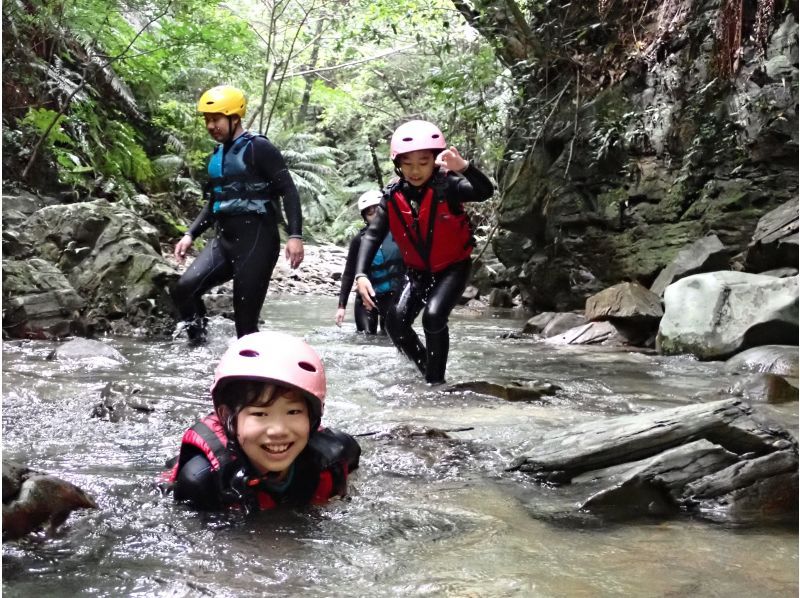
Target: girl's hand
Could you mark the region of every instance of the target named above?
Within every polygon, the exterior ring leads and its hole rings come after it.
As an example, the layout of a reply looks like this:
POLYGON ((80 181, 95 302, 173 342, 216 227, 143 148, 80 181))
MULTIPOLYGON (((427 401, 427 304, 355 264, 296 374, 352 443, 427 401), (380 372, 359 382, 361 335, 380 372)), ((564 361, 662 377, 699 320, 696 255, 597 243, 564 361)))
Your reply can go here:
POLYGON ((450 148, 442 151, 437 157, 435 161, 436 165, 444 167, 449 170, 459 173, 463 173, 469 165, 469 162, 463 158, 455 147, 451 146, 450 148))
POLYGON ((371 283, 366 276, 360 276, 356 282, 358 292, 365 306, 369 310, 376 309, 377 307, 373 299, 375 293, 371 283))
POLYGON ((345 314, 345 309, 340 307, 339 309, 338 307, 335 317, 335 322, 337 326, 341 327, 342 324, 344 320, 345 314))

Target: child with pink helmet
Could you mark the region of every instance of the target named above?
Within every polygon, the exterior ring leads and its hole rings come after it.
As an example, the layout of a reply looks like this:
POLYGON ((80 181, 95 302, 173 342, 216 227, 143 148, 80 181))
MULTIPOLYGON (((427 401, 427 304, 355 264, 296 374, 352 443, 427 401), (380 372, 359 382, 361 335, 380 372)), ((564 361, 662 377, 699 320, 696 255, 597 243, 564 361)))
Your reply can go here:
POLYGON ((184 432, 177 461, 168 476, 168 483, 177 501, 184 501, 199 509, 216 509, 234 506, 248 510, 265 510, 281 505, 323 504, 333 497, 346 495, 347 475, 359 466, 360 447, 350 435, 320 426, 326 396, 326 379, 323 364, 316 352, 301 339, 277 332, 258 332, 238 338, 227 350, 217 366, 211 392, 215 410, 184 432))
POLYGON ((430 384, 443 383, 449 350, 449 315, 463 293, 471 273, 471 255, 475 242, 463 203, 484 201, 493 195, 494 186, 484 174, 462 156, 454 146, 448 146, 442 133, 434 123, 414 119, 399 126, 391 138, 389 154, 399 178, 385 189, 383 199, 363 236, 356 266, 356 284, 365 306, 375 309, 374 290, 366 272, 383 239, 391 232, 400 250, 407 269, 407 282, 385 317, 387 330, 397 348, 413 361, 430 384), (425 345, 411 326, 421 311, 425 345))

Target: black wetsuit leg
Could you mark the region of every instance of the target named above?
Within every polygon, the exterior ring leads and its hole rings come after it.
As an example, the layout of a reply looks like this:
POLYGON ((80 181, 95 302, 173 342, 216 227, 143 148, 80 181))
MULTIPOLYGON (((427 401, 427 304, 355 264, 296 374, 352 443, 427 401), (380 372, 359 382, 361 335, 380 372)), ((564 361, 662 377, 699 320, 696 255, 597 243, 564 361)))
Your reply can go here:
POLYGON ((394 290, 375 296, 375 302, 378 308, 377 310, 379 319, 380 332, 383 336, 387 334, 386 325, 386 317, 389 310, 394 304, 398 294, 394 290))
POLYGON ((430 279, 428 275, 409 271, 408 279, 396 302, 388 308, 386 316, 386 329, 396 347, 414 362, 424 376, 426 370, 426 350, 412 326, 414 321, 424 306, 424 299, 425 281, 430 279))
POLYGON ((173 288, 172 295, 181 319, 188 322, 195 322, 206 315, 202 295, 213 287, 233 279, 233 294, 234 314, 237 337, 258 331, 258 320, 266 295, 271 276, 279 254, 280 242, 276 220, 258 215, 219 216, 216 236, 194 261, 173 288))
POLYGON ((231 279, 233 272, 232 266, 226 255, 221 241, 215 237, 200 253, 173 287, 171 291, 171 295, 181 320, 189 325, 190 339, 193 333, 197 335, 203 333, 206 310, 202 297, 208 290, 231 279))
POLYGON ((378 321, 378 312, 375 310, 367 310, 360 295, 356 295, 354 307, 354 316, 356 327, 358 332, 364 332, 367 334, 376 334, 378 321))
POLYGON ((258 215, 237 215, 220 218, 219 237, 232 266, 234 314, 237 338, 258 331, 258 322, 273 271, 279 255, 280 241, 276 219, 258 215))
POLYGON ((427 367, 425 373, 427 383, 443 383, 449 349, 449 337, 448 322, 449 316, 463 294, 471 273, 471 261, 467 259, 452 265, 440 272, 433 275, 431 284, 426 299, 426 304, 422 318, 422 322, 426 337, 427 367))

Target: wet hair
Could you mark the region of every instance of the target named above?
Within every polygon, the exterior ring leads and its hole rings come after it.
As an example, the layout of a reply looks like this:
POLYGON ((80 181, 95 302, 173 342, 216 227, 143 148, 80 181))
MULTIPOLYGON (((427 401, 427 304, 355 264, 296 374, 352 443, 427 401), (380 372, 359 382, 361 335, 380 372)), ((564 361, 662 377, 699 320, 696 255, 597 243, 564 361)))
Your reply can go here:
MULTIPOLYGON (((243 380, 230 380, 220 391, 220 399, 219 404, 225 408, 218 408, 217 412, 221 423, 230 441, 235 443, 237 438, 237 419, 242 410, 251 406, 268 406, 274 403, 277 399, 288 391, 294 391, 291 387, 280 386, 263 381, 243 380)), ((309 417, 313 422, 314 411, 308 399, 303 396, 309 417)))

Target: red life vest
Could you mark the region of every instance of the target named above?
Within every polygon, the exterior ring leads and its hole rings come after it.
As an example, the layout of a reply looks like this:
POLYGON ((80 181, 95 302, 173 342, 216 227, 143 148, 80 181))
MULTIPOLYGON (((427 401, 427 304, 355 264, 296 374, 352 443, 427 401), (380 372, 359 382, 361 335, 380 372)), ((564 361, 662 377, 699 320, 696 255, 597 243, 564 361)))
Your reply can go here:
POLYGON ((434 187, 427 187, 417 213, 399 189, 392 189, 387 200, 387 208, 390 231, 400 249, 405 263, 409 268, 436 273, 453 264, 469 258, 475 245, 469 220, 467 214, 462 210, 458 213, 454 213, 441 190, 434 191, 434 187))
MULTIPOLYGON (((181 443, 181 448, 178 460, 174 466, 164 477, 167 484, 174 484, 191 448, 200 450, 211 464, 211 469, 217 476, 229 464, 235 461, 235 457, 227 448, 228 439, 220 421, 215 413, 211 413, 202 419, 184 433, 181 443)), ((314 505, 325 504, 334 494, 336 490, 332 472, 326 469, 320 472, 319 481, 310 501, 314 505)), ((270 494, 265 491, 258 489, 255 493, 260 510, 267 510, 278 506, 270 494)), ((343 465, 345 479, 347 475, 347 466, 343 465)))

